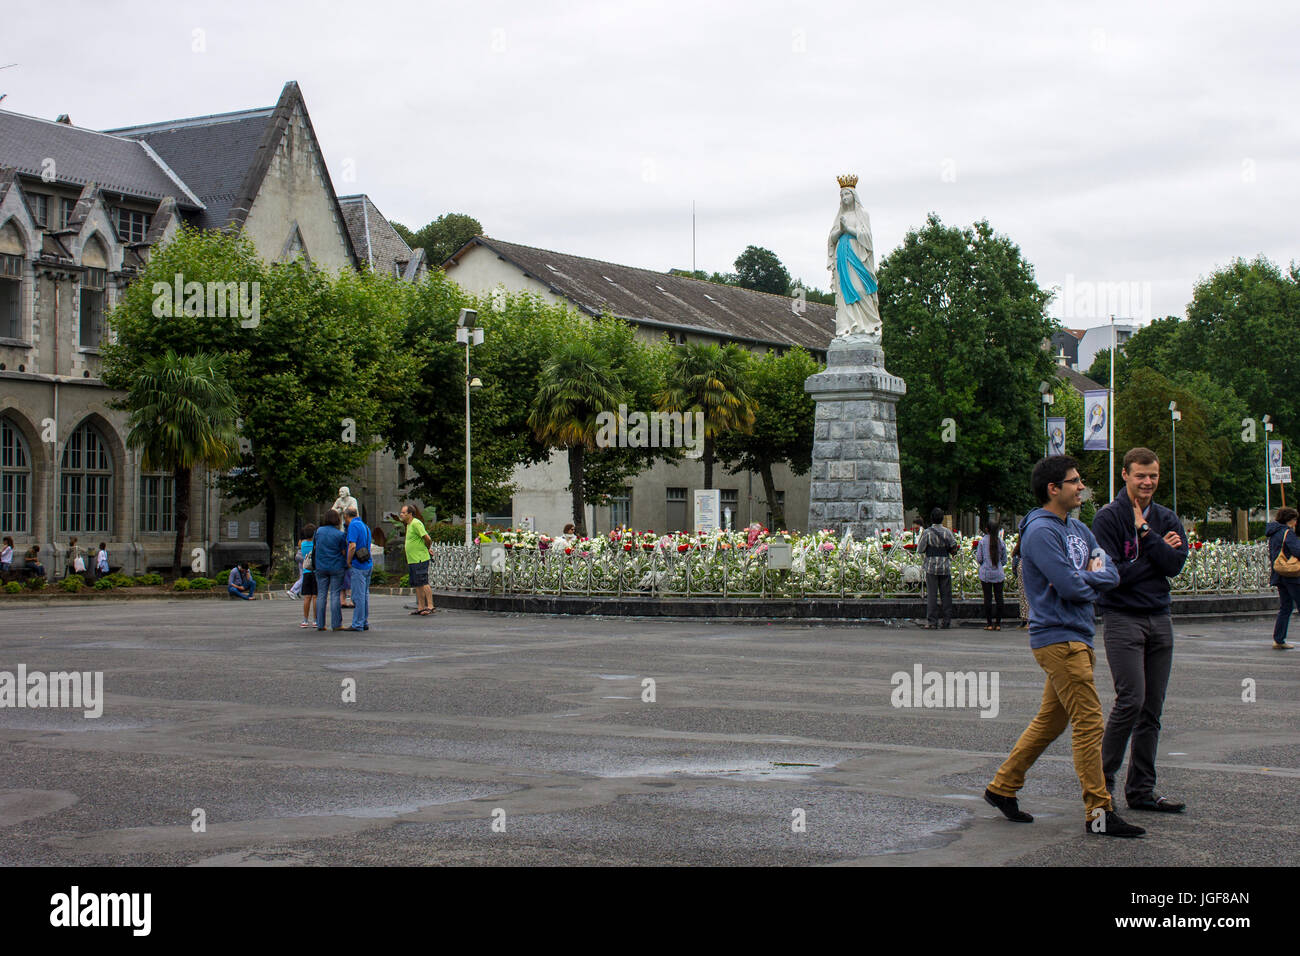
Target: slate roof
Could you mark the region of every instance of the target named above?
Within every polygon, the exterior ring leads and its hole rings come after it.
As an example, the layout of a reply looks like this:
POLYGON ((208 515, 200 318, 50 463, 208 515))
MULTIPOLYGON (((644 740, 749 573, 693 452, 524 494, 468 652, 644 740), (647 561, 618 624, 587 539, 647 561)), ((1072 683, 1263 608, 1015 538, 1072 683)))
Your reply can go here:
POLYGON ((1056 370, 1057 377, 1064 379, 1077 391, 1082 394, 1087 391, 1105 389, 1106 386, 1099 384, 1086 376, 1066 366, 1057 365, 1056 370))
POLYGON ((200 207, 199 199, 188 191, 182 177, 141 143, 130 139, 0 110, 0 163, 15 167, 23 175, 42 176, 48 158, 54 160, 53 169, 57 182, 83 187, 92 182, 104 190, 136 198, 158 201, 172 195, 183 208, 194 210, 200 207))
POLYGON ((193 220, 202 229, 223 229, 230 221, 233 209, 241 198, 245 180, 264 137, 275 107, 257 109, 183 119, 105 131, 113 135, 148 144, 169 167, 176 172, 208 208, 193 220))
POLYGON ((366 194, 339 196, 340 207, 359 261, 369 263, 374 272, 393 275, 395 264, 402 264, 402 278, 407 278, 416 260, 423 261, 423 250, 413 251, 366 194))
POLYGON ((589 314, 597 315, 604 311, 634 322, 669 329, 699 332, 735 341, 787 347, 798 344, 814 352, 825 352, 835 333, 835 307, 809 301, 803 314, 793 313, 790 298, 649 270, 554 252, 481 236, 464 245, 444 266, 454 280, 454 267, 471 248, 483 246, 589 314))

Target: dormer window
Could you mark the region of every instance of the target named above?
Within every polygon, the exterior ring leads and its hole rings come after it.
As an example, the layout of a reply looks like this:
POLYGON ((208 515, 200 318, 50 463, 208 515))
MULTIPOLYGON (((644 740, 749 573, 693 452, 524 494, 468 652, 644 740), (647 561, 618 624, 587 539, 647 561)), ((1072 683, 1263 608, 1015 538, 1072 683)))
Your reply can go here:
POLYGON ((69 225, 72 214, 75 207, 76 201, 68 198, 60 198, 59 227, 60 230, 67 229, 69 225))

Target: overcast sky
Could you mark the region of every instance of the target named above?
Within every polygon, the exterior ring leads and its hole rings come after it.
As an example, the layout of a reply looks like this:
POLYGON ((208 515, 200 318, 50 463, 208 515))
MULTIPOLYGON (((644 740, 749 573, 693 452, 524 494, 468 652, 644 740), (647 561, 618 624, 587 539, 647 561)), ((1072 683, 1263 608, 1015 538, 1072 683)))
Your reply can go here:
POLYGON ((445 212, 467 212, 501 239, 658 270, 692 264, 691 203, 697 203, 696 266, 725 272, 748 243, 773 249, 797 279, 826 289, 825 242, 837 204, 836 174, 854 171, 873 223, 878 259, 934 211, 949 225, 984 219, 1019 244, 1042 286, 1063 286, 1055 314, 1075 328, 1102 324, 1112 310, 1146 319, 1184 312, 1196 280, 1238 256, 1266 255, 1283 266, 1300 257, 1300 6, 1275 3, 905 4, 745 2, 457 3, 236 3, 64 3, 58 16, 8 17, 0 43, 1 108, 98 129, 273 105, 285 81, 299 81, 338 193, 367 192, 388 217, 415 228, 445 212))

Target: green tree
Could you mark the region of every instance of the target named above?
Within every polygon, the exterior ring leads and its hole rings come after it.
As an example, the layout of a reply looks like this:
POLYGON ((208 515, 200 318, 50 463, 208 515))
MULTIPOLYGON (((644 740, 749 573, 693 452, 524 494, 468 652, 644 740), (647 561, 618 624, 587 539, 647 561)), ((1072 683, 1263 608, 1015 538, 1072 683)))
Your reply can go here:
POLYGON ((884 349, 892 372, 905 378, 908 393, 899 401, 897 415, 904 503, 923 512, 938 502, 953 514, 964 508, 1016 510, 1030 505, 1029 472, 1043 450, 1039 382, 1052 379, 1053 365, 1042 345, 1057 327, 1044 311, 1051 294, 1039 288, 1018 247, 983 220, 966 229, 946 226, 932 213, 922 229, 909 231, 902 245, 880 263, 879 277, 884 349))
POLYGON ((430 268, 437 269, 466 243, 475 237, 484 234, 484 229, 476 218, 463 213, 445 213, 415 232, 397 222, 390 223, 411 249, 421 248, 425 250, 430 268))
POLYGON ((775 465, 784 462, 795 475, 804 475, 810 470, 814 435, 815 403, 804 387, 805 380, 824 369, 805 349, 797 347, 783 354, 771 350, 754 364, 750 394, 755 406, 755 419, 752 432, 728 431, 718 439, 717 454, 723 462, 734 463, 728 473, 755 472, 760 473, 775 529, 788 527, 784 509, 778 500, 772 470, 775 465))
POLYGON ((735 343, 724 346, 695 344, 680 346, 673 352, 672 363, 666 371, 664 388, 658 396, 659 405, 666 411, 687 414, 702 412, 704 424, 703 452, 705 488, 712 489, 716 442, 721 435, 733 430, 747 432, 753 427, 755 416, 754 399, 750 396, 752 356, 735 343))
POLYGON ((598 428, 597 417, 601 412, 616 411, 626 394, 607 356, 601 353, 589 337, 577 337, 557 344, 556 353, 543 366, 538 391, 529 416, 529 422, 538 440, 546 446, 567 449, 575 531, 580 537, 587 534, 585 519, 585 457, 588 450, 595 448, 598 428))
POLYGON ((169 348, 163 356, 151 356, 139 370, 125 398, 114 404, 129 411, 127 446, 142 451, 141 468, 146 471, 167 471, 173 475, 175 527, 173 573, 180 573, 185 538, 189 525, 192 476, 194 468, 223 469, 236 457, 235 395, 224 373, 223 359, 207 354, 181 356, 169 348))
POLYGON ((330 500, 334 488, 359 470, 379 443, 372 437, 385 431, 388 413, 397 403, 397 383, 406 377, 406 357, 398 347, 398 334, 411 287, 392 277, 345 270, 336 276, 319 271, 302 260, 267 268, 246 236, 184 229, 170 242, 154 248, 143 276, 127 288, 109 320, 117 341, 106 349, 104 381, 112 387, 128 390, 146 361, 171 349, 179 355, 206 353, 225 357, 228 380, 235 384, 240 437, 246 441, 236 469, 218 478, 220 488, 237 507, 266 506, 266 543, 270 552, 290 533, 293 517, 306 503, 330 500), (185 282, 247 283, 256 292, 257 314, 249 319, 229 308, 213 308, 196 301, 194 310, 155 309, 172 298, 167 291, 179 273, 185 282))
POLYGON ((790 275, 773 251, 750 244, 737 258, 733 264, 737 275, 737 284, 744 288, 785 296, 789 294, 791 283, 790 275))

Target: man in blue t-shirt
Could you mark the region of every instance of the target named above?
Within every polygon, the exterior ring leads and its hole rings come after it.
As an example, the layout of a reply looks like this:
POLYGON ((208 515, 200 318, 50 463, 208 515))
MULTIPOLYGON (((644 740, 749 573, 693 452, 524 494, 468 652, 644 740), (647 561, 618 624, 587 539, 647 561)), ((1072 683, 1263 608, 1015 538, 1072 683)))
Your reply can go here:
POLYGON ((345 512, 345 520, 347 524, 347 563, 351 570, 351 590, 354 606, 350 630, 357 631, 368 630, 369 583, 373 567, 373 558, 370 553, 373 542, 370 530, 360 518, 356 507, 348 507, 345 512))
POLYGON ((1085 803, 1085 832, 1120 837, 1137 837, 1146 832, 1125 822, 1114 811, 1102 769, 1103 716, 1094 680, 1094 600, 1117 584, 1120 578, 1088 528, 1069 514, 1080 505, 1083 483, 1075 461, 1067 456, 1050 456, 1037 463, 1031 476, 1031 486, 1040 505, 1020 523, 1023 585, 1031 607, 1029 636, 1033 655, 1046 677, 1040 709, 984 792, 985 800, 1014 822, 1032 823, 1032 816, 1018 809, 1017 793, 1025 781, 1026 773, 1043 751, 1070 725, 1074 763, 1085 803))

